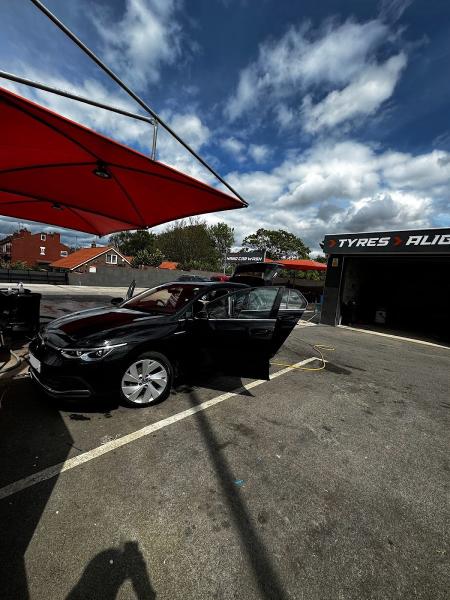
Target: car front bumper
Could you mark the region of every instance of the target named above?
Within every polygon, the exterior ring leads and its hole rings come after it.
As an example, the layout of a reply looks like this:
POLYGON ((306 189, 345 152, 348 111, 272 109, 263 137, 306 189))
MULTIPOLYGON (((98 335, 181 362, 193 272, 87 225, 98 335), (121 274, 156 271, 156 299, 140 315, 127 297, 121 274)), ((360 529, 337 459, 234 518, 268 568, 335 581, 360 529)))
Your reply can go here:
POLYGON ((58 379, 54 378, 44 377, 33 368, 30 365, 29 374, 32 380, 49 396, 55 398, 88 398, 94 395, 94 392, 90 386, 81 378, 69 377, 59 377, 58 379))
POLYGON ((86 363, 72 359, 67 359, 61 356, 60 352, 51 347, 39 344, 35 340, 29 345, 30 359, 30 366, 29 373, 31 378, 41 389, 47 395, 54 398, 85 398, 108 395, 120 390, 120 379, 126 359, 121 353, 117 352, 117 356, 86 363))

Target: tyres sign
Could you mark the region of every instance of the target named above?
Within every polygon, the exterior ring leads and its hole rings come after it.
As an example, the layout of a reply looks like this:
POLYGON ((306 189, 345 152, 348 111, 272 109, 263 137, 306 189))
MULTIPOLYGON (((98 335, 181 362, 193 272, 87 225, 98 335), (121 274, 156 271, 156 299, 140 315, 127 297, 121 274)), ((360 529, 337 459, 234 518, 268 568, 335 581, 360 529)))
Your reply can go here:
POLYGON ((323 251, 327 254, 389 253, 432 253, 437 254, 450 253, 450 228, 444 229, 435 229, 400 231, 340 234, 336 235, 326 235, 323 244, 323 251))

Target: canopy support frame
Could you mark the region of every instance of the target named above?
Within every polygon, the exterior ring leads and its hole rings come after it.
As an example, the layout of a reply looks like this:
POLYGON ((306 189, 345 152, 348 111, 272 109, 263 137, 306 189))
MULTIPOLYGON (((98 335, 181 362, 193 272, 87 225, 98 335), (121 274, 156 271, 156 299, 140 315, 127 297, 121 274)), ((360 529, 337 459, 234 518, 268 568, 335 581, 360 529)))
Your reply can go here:
POLYGON ((15 74, 0 70, 0 78, 6 79, 18 83, 22 84, 44 91, 83 103, 128 117, 148 123, 153 127, 153 136, 151 158, 155 160, 156 154, 157 132, 158 122, 153 118, 133 113, 119 107, 108 105, 86 97, 41 83, 15 74))
POLYGON ((145 103, 143 99, 130 89, 90 48, 60 20, 39 0, 29 0, 44 14, 64 33, 86 54, 111 78, 149 114, 196 159, 243 203, 245 208, 249 205, 240 194, 222 177, 186 142, 154 111, 145 103))

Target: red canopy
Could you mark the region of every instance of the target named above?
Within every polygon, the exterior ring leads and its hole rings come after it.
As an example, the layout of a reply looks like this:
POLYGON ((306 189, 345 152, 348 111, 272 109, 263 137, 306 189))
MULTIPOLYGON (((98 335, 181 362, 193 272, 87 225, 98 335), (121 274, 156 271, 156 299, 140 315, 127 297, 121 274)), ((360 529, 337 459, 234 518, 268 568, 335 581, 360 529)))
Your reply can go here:
POLYGON ((101 236, 117 231, 149 227, 183 217, 244 207, 241 201, 141 154, 131 149, 0 87, 0 214, 22 220, 31 220, 90 233, 101 236))
POLYGON ((325 271, 327 268, 326 264, 321 263, 313 260, 303 259, 289 259, 279 260, 273 261, 269 259, 266 259, 266 262, 275 262, 284 266, 287 270, 306 271, 310 270, 325 271))

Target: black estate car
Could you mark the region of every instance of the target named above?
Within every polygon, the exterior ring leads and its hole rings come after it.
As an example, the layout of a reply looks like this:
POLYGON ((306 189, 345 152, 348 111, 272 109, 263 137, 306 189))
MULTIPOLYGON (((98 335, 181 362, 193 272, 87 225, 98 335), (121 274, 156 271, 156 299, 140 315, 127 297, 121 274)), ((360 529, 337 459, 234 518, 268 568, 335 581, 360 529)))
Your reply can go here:
POLYGON ((285 340, 305 310, 307 302, 298 290, 269 285, 279 265, 259 264, 239 265, 233 277, 228 282, 172 282, 150 289, 127 300, 113 299, 114 306, 80 311, 53 321, 31 342, 29 350, 30 376, 51 397, 88 397, 93 395, 119 393, 126 404, 133 406, 145 406, 164 399, 169 394, 175 373, 182 369, 196 369, 203 359, 225 361, 232 359, 236 362, 268 362, 285 340))

